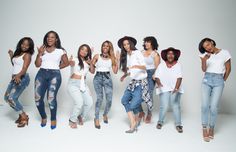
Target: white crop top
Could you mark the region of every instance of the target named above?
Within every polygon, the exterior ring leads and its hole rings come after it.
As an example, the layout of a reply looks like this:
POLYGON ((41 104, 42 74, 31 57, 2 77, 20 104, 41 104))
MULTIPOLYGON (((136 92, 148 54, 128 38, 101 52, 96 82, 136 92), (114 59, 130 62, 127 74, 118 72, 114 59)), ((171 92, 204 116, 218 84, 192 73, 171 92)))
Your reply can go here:
MULTIPOLYGON (((216 54, 211 54, 209 58, 206 63, 207 63, 207 67, 206 72, 212 73, 223 74, 225 73, 225 62, 227 62, 230 58, 231 60, 231 56, 229 52, 229 51, 223 49, 221 50, 216 54)), ((198 55, 202 58, 208 53, 203 53, 205 54, 203 54, 198 55)))
POLYGON ((80 68, 78 58, 76 58, 72 61, 75 61, 75 65, 71 67, 71 75, 74 74, 82 76, 86 76, 89 71, 89 65, 84 61, 83 60, 84 67, 82 70, 81 67, 80 68))
POLYGON ((23 58, 24 56, 24 54, 18 57, 14 57, 12 60, 13 64, 13 68, 12 73, 13 75, 17 74, 22 70, 24 62, 23 58))
MULTIPOLYGON (((146 64, 146 68, 147 70, 151 69, 155 69, 155 62, 154 58, 155 56, 155 52, 154 51, 148 56, 144 56, 144 60, 146 64)), ((143 52, 144 54, 144 51, 143 52)))
POLYGON ((112 66, 112 64, 111 59, 104 59, 99 55, 97 62, 95 65, 96 67, 96 71, 101 72, 109 72, 112 66))
POLYGON ((57 47, 53 52, 49 53, 46 50, 44 53, 42 57, 41 57, 42 59, 41 68, 46 69, 60 69, 59 67, 61 60, 62 55, 66 54, 67 53, 63 50, 61 49, 57 49, 57 47))

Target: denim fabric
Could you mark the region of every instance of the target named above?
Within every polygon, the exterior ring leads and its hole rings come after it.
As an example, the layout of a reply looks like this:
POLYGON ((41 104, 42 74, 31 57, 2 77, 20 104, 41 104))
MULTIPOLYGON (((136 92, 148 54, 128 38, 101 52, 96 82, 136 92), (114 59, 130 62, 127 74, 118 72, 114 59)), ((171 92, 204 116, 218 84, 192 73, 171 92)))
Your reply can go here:
POLYGON ((142 87, 143 86, 139 85, 138 86, 137 85, 133 91, 132 91, 127 88, 125 91, 123 96, 121 100, 122 103, 125 108, 126 112, 133 111, 134 114, 136 114, 140 111, 141 103, 143 102, 142 95, 142 87))
POLYGON ((50 108, 51 116, 51 121, 56 120, 57 106, 57 94, 61 84, 61 75, 60 70, 44 69, 41 68, 38 72, 35 79, 35 100, 37 108, 42 118, 42 119, 46 119, 47 117, 45 110, 44 99, 45 94, 47 91, 47 100, 50 108))
POLYGON ((97 72, 93 80, 94 87, 97 97, 96 103, 95 106, 95 119, 99 119, 99 113, 103 99, 104 92, 105 92, 106 102, 106 103, 103 115, 107 115, 110 110, 112 103, 113 89, 113 85, 110 73, 108 72, 97 72))
POLYGON ((223 92, 224 86, 224 82, 223 75, 221 74, 209 73, 205 73, 202 84, 202 104, 201 108, 202 122, 203 127, 211 126, 209 127, 213 128, 215 125, 217 117, 218 109, 219 102, 223 92))
POLYGON ((23 77, 22 75, 21 82, 18 84, 17 84, 13 81, 15 80, 11 80, 9 84, 8 85, 4 98, 4 99, 10 106, 11 107, 16 111, 23 111, 23 107, 19 100, 18 99, 19 97, 27 86, 29 85, 30 79, 29 74, 26 73, 23 77))
POLYGON ((177 93, 179 92, 173 94, 172 92, 164 92, 159 95, 160 99, 160 104, 159 119, 158 123, 163 124, 164 122, 164 120, 167 110, 168 112, 169 102, 171 106, 173 111, 173 115, 175 119, 175 124, 176 126, 180 126, 181 124, 181 114, 180 101, 181 93, 177 93))
POLYGON ((91 94, 89 89, 86 84, 85 88, 86 87, 85 91, 82 92, 80 89, 80 86, 81 80, 74 79, 70 79, 68 82, 68 92, 72 98, 74 102, 73 108, 72 112, 70 116, 70 120, 73 122, 77 122, 78 115, 79 116, 81 116, 84 121, 86 119, 91 108, 93 104, 93 102, 91 94))

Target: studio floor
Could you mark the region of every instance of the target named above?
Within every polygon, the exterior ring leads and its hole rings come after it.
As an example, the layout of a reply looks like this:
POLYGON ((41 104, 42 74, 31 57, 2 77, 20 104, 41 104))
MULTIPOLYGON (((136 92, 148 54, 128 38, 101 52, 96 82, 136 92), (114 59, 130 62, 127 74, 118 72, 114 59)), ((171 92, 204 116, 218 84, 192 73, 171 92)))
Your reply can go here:
POLYGON ((49 151, 53 152, 78 151, 96 151, 101 152, 119 151, 154 152, 158 151, 169 152, 173 151, 178 152, 188 151, 195 152, 235 152, 236 150, 235 144, 236 126, 235 115, 230 115, 220 114, 218 118, 215 139, 208 143, 204 142, 202 139, 201 132, 200 119, 198 116, 183 114, 184 133, 180 134, 176 132, 173 123, 172 115, 169 112, 166 118, 167 120, 165 124, 161 130, 155 129, 158 113, 153 113, 154 116, 151 124, 142 123, 138 130, 138 132, 133 134, 126 134, 124 131, 128 129, 128 121, 125 112, 117 111, 113 111, 109 120, 109 124, 104 124, 102 121, 100 130, 94 128, 92 115, 87 122, 85 122, 83 126, 79 126, 78 129, 71 129, 68 125, 68 111, 63 111, 61 107, 58 110, 58 127, 54 130, 50 130, 50 123, 44 128, 40 128, 40 119, 34 106, 26 106, 25 109, 28 113, 30 117, 29 126, 22 128, 17 128, 13 121, 18 117, 6 104, 0 105, 0 119, 1 117, 0 126, 0 152, 13 152, 17 151, 28 152, 45 152, 49 151))

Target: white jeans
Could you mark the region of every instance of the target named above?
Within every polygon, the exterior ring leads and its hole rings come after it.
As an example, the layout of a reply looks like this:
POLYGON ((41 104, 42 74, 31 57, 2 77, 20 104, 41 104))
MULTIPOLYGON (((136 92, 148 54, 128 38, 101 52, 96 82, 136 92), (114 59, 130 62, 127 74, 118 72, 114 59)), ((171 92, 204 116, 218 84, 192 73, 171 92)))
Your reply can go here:
POLYGON ((80 89, 80 80, 74 79, 69 79, 68 84, 68 92, 72 98, 74 103, 72 112, 71 113, 70 117, 70 121, 75 122, 77 122, 78 116, 81 116, 85 120, 93 104, 93 102, 91 94, 89 89, 87 85, 86 84, 86 89, 83 93, 80 89))

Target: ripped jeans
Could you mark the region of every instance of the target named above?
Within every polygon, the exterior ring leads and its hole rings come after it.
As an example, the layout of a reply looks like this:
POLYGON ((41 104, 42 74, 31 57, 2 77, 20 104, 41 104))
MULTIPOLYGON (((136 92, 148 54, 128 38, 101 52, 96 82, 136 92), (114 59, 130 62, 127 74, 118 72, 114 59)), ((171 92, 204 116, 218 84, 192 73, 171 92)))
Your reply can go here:
POLYGON ((4 96, 4 99, 10 106, 11 107, 17 112, 21 112, 23 111, 23 107, 19 100, 18 99, 19 97, 25 89, 29 84, 30 80, 29 74, 27 72, 23 77, 22 75, 21 82, 18 84, 17 84, 13 81, 15 80, 11 80, 7 88, 6 92, 4 96))
POLYGON ((35 100, 37 108, 40 114, 42 119, 46 119, 47 117, 45 110, 44 98, 46 91, 47 93, 47 99, 49 106, 51 114, 51 121, 56 120, 57 106, 57 94, 61 84, 61 75, 60 70, 47 69, 43 69, 41 68, 38 72, 35 79, 35 100))

